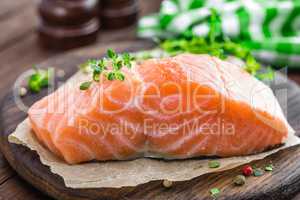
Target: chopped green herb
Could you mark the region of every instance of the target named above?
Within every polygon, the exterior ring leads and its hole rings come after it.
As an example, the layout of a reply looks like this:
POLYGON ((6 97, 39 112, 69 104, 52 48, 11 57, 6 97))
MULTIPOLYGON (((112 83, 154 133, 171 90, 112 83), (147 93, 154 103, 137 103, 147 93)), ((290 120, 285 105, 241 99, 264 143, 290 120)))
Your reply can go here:
POLYGON ((209 161, 208 164, 209 168, 216 168, 220 167, 220 162, 218 161, 212 160, 214 161, 209 161))
POLYGON ((91 87, 92 81, 86 81, 88 82, 83 82, 80 86, 80 90, 85 90, 89 89, 90 85, 91 87))
POLYGON ((34 68, 35 72, 29 77, 28 82, 28 87, 30 90, 30 91, 38 93, 42 88, 47 87, 48 87, 50 83, 49 84, 50 77, 51 77, 53 73, 52 70, 48 69, 46 70, 34 68))
POLYGON ((210 191, 210 193, 213 198, 217 198, 219 196, 220 192, 221 191, 217 188, 212 188, 210 191))
POLYGON ((253 175, 256 177, 262 176, 264 173, 262 169, 260 168, 254 168, 253 175))
POLYGON ((268 172, 273 171, 274 167, 272 164, 268 164, 265 168, 265 171, 270 171, 268 172))
POLYGON ((234 184, 239 186, 244 185, 246 181, 246 177, 242 175, 237 175, 234 179, 234 181, 233 179, 234 184))

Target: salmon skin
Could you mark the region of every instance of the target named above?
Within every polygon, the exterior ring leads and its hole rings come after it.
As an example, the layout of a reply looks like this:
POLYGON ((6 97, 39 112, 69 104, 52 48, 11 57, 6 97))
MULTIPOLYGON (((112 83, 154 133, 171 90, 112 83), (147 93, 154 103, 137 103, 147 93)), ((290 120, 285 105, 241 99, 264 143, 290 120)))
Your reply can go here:
POLYGON ((294 132, 287 122, 277 101, 269 87, 250 75, 241 68, 233 64, 208 55, 182 54, 171 58, 155 59, 146 60, 130 69, 122 69, 126 77, 124 81, 108 81, 104 75, 100 77, 100 81, 93 83, 89 89, 82 91, 77 84, 70 85, 66 84, 53 93, 37 102, 30 108, 28 113, 32 129, 39 141, 52 152, 70 164, 76 164, 89 161, 126 160, 141 157, 153 157, 165 159, 182 159, 203 156, 218 156, 223 157, 247 155, 261 152, 268 148, 284 143, 288 134, 294 132))

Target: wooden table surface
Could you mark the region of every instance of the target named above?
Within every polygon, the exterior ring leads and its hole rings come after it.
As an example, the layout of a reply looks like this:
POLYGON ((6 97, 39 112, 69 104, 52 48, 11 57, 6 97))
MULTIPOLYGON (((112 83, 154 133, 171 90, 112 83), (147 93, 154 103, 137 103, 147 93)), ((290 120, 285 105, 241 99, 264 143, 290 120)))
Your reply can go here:
MULTIPOLYGON (((36 12, 36 0, 18 0, 14 1, 10 0, 1 0, 0 7, 0 80, 2 81, 0 85, 0 99, 4 96, 11 87, 18 75, 25 70, 30 68, 35 64, 61 53, 61 51, 51 51, 40 48, 37 42, 36 25, 37 27, 38 19, 36 12)), ((24 181, 13 171, 0 153, 0 200, 13 199, 31 200, 50 199, 32 187, 24 181)), ((135 27, 129 27, 129 28, 113 31, 103 31, 99 34, 99 38, 96 44, 129 39, 135 39, 135 27)), ((161 0, 139 0, 139 4, 141 9, 141 16, 158 10, 161 0)), ((299 72, 293 72, 289 73, 289 77, 300 84, 300 69, 299 72)), ((300 193, 299 195, 292 200, 300 200, 300 193)))

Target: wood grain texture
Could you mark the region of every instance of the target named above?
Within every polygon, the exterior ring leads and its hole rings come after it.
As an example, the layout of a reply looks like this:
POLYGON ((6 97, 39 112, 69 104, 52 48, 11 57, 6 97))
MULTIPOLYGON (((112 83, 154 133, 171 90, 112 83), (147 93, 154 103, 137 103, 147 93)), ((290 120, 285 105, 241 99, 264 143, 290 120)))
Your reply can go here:
POLYGON ((8 0, 1 0, 0 13, 0 20, 2 19, 6 19, 10 17, 11 16, 13 16, 18 12, 25 7, 30 6, 32 7, 36 1, 37 0, 20 0, 16 1, 8 0))
MULTIPOLYGON (((220 173, 214 173, 201 176, 190 181, 176 182, 170 190, 163 187, 161 181, 155 181, 135 187, 126 187, 119 189, 106 188, 98 189, 69 189, 64 186, 62 178, 51 173, 48 167, 42 165, 39 160, 37 154, 21 146, 7 143, 7 135, 13 131, 18 123, 27 115, 23 112, 20 112, 15 105, 11 95, 8 95, 5 99, 2 108, 1 120, 4 130, 0 138, 0 146, 5 156, 16 171, 26 180, 40 190, 58 199, 75 200, 88 199, 107 200, 111 199, 138 200, 147 200, 151 199, 160 200, 164 200, 168 199, 173 200, 195 200, 210 199, 209 188, 217 187, 223 192, 218 199, 283 199, 281 200, 289 199, 300 190, 300 147, 295 147, 281 151, 260 161, 252 162, 251 165, 263 166, 271 161, 276 167, 273 173, 267 173, 261 177, 251 177, 247 179, 247 184, 242 187, 237 187, 233 186, 232 181, 233 177, 240 173, 240 167, 220 173)), ((66 78, 76 71, 76 66, 88 58, 102 56, 107 47, 111 47, 119 51, 128 50, 138 50, 153 46, 151 43, 140 41, 135 42, 130 42, 110 44, 97 46, 73 52, 50 59, 40 65, 58 67, 66 71, 66 78)), ((288 101, 288 118, 292 126, 298 131, 300 131, 300 103, 300 88, 292 81, 282 82, 278 87, 287 89, 288 101)), ((44 91, 38 95, 29 95, 24 98, 25 103, 29 105, 47 93, 44 91)), ((8 180, 4 184, 13 184, 14 180, 8 180)))
POLYGON ((0 190, 1 196, 0 200, 26 200, 38 199, 43 200, 50 200, 50 197, 47 196, 38 191, 34 192, 34 188, 30 185, 26 183, 17 176, 15 176, 15 177, 8 180, 2 184, 0 186, 0 190))
POLYGON ((22 40, 25 36, 33 33, 35 29, 35 27, 37 23, 37 19, 35 16, 35 8, 31 6, 26 6, 21 9, 14 15, 6 19, 0 20, 0 27, 6 27, 1 29, 0 40, 0 49, 4 49, 17 41, 22 40), (24 26, 24 22, 29 22, 31 23, 26 23, 26 26, 24 26))

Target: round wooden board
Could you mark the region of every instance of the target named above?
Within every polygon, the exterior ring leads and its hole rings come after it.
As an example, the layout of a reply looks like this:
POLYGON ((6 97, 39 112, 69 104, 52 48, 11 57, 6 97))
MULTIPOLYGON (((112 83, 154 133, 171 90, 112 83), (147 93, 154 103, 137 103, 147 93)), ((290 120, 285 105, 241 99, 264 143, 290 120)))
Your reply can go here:
MULTIPOLYGON (((164 200, 168 199, 173 200, 193 200, 212 199, 209 193, 210 188, 216 187, 220 189, 221 193, 218 199, 284 199, 289 199, 295 194, 300 191, 300 148, 297 146, 281 151, 262 160, 251 163, 259 166, 263 166, 271 161, 276 167, 272 173, 267 173, 261 177, 251 177, 247 178, 247 184, 241 187, 233 186, 232 181, 233 177, 240 173, 241 169, 240 167, 220 173, 214 173, 201 176, 193 179, 189 181, 177 182, 169 189, 164 188, 161 181, 155 181, 134 187, 126 187, 118 189, 111 188, 89 189, 74 189, 66 188, 61 177, 50 172, 49 167, 42 165, 37 154, 29 149, 19 145, 8 143, 7 137, 26 116, 26 113, 19 110, 15 104, 12 93, 9 93, 4 100, 1 109, 0 119, 2 123, 2 128, 0 140, 1 150, 11 165, 18 173, 22 177, 27 181, 40 190, 57 199, 74 200, 92 199, 103 200, 119 199, 130 200, 164 200)), ((110 47, 120 52, 125 50, 136 51, 153 47, 152 42, 140 41, 129 41, 110 44, 102 44, 104 45, 79 50, 50 59, 41 64, 42 67, 52 67, 63 69, 66 73, 65 79, 71 76, 77 69, 77 65, 89 58, 100 57, 105 53, 106 48, 110 47)), ((277 86, 283 89, 287 88, 288 100, 288 119, 292 126, 297 130, 300 123, 300 88, 293 82, 289 80, 277 86)), ((26 105, 30 105, 37 100, 46 95, 46 89, 38 94, 29 94, 23 99, 26 105)))

